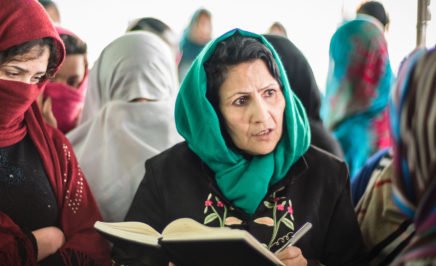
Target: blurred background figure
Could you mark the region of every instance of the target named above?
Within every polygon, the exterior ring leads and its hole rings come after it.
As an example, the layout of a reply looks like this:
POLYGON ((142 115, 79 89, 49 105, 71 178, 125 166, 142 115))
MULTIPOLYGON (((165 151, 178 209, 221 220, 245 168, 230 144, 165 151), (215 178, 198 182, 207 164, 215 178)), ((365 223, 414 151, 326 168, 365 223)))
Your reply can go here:
POLYGON ((207 10, 202 8, 197 10, 192 17, 188 27, 184 31, 179 44, 182 55, 181 59, 178 66, 179 74, 179 79, 181 83, 186 73, 190 67, 193 61, 207 43, 211 40, 212 36, 212 17, 211 13, 207 10))
POLYGON ((51 101, 52 110, 55 120, 45 117, 46 121, 54 126, 57 126, 59 130, 66 134, 76 126, 80 114, 83 108, 88 82, 87 44, 75 34, 68 30, 60 27, 55 27, 65 45, 66 51, 66 57, 59 71, 50 81, 47 85, 44 92, 44 98, 51 101))
POLYGON ((328 129, 332 130, 341 145, 350 173, 351 178, 357 173, 369 157, 380 149, 390 146, 388 115, 386 109, 391 85, 394 80, 394 76, 390 64, 385 37, 380 23, 373 18, 365 16, 344 23, 334 34, 330 43, 330 62, 326 88, 326 94, 322 108, 323 119, 328 129))
POLYGON ((380 2, 374 1, 369 1, 361 4, 358 8, 356 12, 357 15, 367 15, 375 18, 382 24, 385 31, 389 30, 389 25, 390 21, 389 16, 386 11, 384 7, 380 2))
POLYGON ((404 87, 397 87, 393 93, 390 111, 394 144, 394 166, 395 174, 394 178, 393 199, 403 214, 413 221, 416 232, 410 243, 392 265, 436 265, 436 155, 436 106, 434 102, 436 95, 436 50, 433 48, 422 57, 416 64, 408 82, 404 87))
POLYGON ((323 149, 341 158, 344 157, 340 146, 338 142, 324 126, 320 116, 321 99, 319 90, 313 74, 312 69, 307 60, 300 50, 288 39, 284 37, 276 35, 264 35, 267 40, 272 44, 282 60, 291 88, 302 103, 306 111, 309 121, 311 132, 311 144, 323 149))
POLYGON ((61 20, 60 13, 56 3, 50 0, 38 0, 40 4, 44 7, 51 20, 56 24, 60 24, 61 20))
POLYGON ((274 22, 269 28, 267 33, 269 34, 280 35, 278 36, 288 37, 287 34, 287 32, 284 26, 279 22, 274 22))
POLYGON ((106 47, 90 72, 89 87, 85 102, 83 114, 78 126, 67 135, 72 143, 79 162, 87 178, 103 217, 104 221, 122 221, 127 212, 139 184, 145 173, 144 161, 149 158, 172 146, 182 140, 176 131, 174 117, 174 104, 176 93, 178 89, 177 70, 173 55, 168 45, 155 34, 141 31, 127 33, 115 40, 106 47))
MULTIPOLYGON (((371 265, 391 265, 393 261, 409 242, 415 233, 413 218, 405 216, 400 209, 393 201, 393 182, 396 177, 395 165, 392 160, 396 155, 391 148, 386 148, 378 152, 369 159, 361 170, 355 177, 351 185, 352 189, 352 197, 359 223, 366 246, 369 250, 371 265)), ((398 77, 396 83, 394 96, 397 98, 399 93, 407 97, 403 91, 407 91, 413 75, 421 75, 419 74, 414 74, 416 65, 419 60, 424 57, 426 53, 426 49, 417 49, 410 54, 403 62, 398 73, 398 77)), ((390 107, 390 122, 396 125, 399 117, 395 113, 392 104, 390 107)), ((391 130, 391 136, 395 139, 401 129, 395 126, 395 130, 391 130)))
POLYGON ((145 31, 153 33, 159 36, 164 42, 168 44, 173 51, 176 62, 177 65, 180 60, 181 54, 178 46, 178 42, 177 37, 175 33, 167 24, 160 20, 152 17, 146 17, 138 19, 131 22, 126 32, 137 31, 145 31))

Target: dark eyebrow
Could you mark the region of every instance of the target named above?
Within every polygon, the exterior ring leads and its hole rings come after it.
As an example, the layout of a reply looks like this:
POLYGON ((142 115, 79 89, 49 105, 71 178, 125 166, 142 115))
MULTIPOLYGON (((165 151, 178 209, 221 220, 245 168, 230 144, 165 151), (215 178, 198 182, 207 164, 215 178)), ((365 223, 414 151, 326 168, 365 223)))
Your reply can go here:
POLYGON ((226 100, 227 100, 234 97, 234 96, 239 95, 248 95, 251 93, 247 92, 237 92, 233 94, 226 98, 226 100))
POLYGON ((258 91, 262 91, 272 88, 280 87, 278 83, 277 82, 275 83, 273 82, 269 84, 262 88, 258 89, 258 91))
MULTIPOLYGON (((15 68, 15 69, 25 73, 28 73, 29 71, 20 67, 13 65, 5 65, 3 66, 10 67, 15 68)), ((46 72, 47 71, 43 71, 35 73, 36 74, 40 74, 44 75, 46 72)))

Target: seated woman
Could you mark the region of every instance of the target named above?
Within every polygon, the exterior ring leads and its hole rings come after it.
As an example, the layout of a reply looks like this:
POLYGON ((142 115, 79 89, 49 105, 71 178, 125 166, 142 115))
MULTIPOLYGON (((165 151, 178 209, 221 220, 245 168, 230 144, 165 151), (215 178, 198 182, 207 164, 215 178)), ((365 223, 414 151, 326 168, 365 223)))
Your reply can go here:
POLYGON ((174 119, 174 102, 178 87, 177 70, 173 55, 169 46, 155 34, 147 32, 130 32, 116 39, 105 48, 90 73, 89 88, 81 121, 78 126, 67 135, 73 146, 80 164, 88 179, 89 184, 100 208, 104 220, 114 222, 123 220, 131 204, 136 191, 145 173, 144 160, 149 158, 183 140, 176 130, 174 119))
POLYGON ((409 78, 404 81, 408 83, 401 84, 394 90, 390 106, 391 122, 394 144, 394 155, 393 166, 395 175, 393 177, 393 201, 405 216, 413 221, 416 232, 410 242, 396 259, 392 265, 436 265, 436 151, 436 106, 434 102, 436 95, 436 50, 434 47, 418 60, 409 78))
MULTIPOLYGON (((262 36, 237 29, 229 32, 209 43, 195 61, 182 84, 176 103, 176 124, 179 132, 186 140, 146 162, 146 172, 125 220, 145 222, 160 231, 169 223, 177 218, 188 217, 207 225, 217 227, 231 226, 247 230, 272 251, 277 251, 295 231, 308 221, 313 224, 313 229, 299 241, 296 246, 285 249, 276 255, 287 265, 301 265, 321 263, 328 265, 358 265, 365 250, 350 199, 347 167, 344 162, 317 148, 310 146, 310 133, 309 124, 303 107, 291 90, 280 59, 272 47, 262 36)), ((117 263, 156 265, 153 254, 127 244, 118 244, 113 251, 117 263)))
POLYGON ((66 51, 66 58, 58 73, 50 80, 45 89, 43 95, 45 99, 42 108, 43 115, 48 123, 56 127, 65 134, 75 128, 84 105, 88 82, 87 45, 80 38, 70 31, 60 27, 55 27, 65 45, 66 51), (46 104, 51 104, 51 107, 46 108, 46 104))
POLYGON ((109 246, 93 228, 94 221, 102 219, 84 176, 79 167, 70 144, 62 133, 48 126, 44 123, 35 100, 42 91, 49 77, 55 74, 64 58, 65 51, 62 43, 50 20, 42 7, 36 0, 2 1, 0 12, 0 192, 1 198, 0 203, 0 265, 109 265, 109 246))
POLYGON ((323 120, 328 128, 338 140, 343 151, 345 160, 349 168, 351 180, 366 162, 368 158, 379 150, 390 146, 389 127, 387 108, 390 90, 394 77, 390 64, 387 46, 381 23, 377 20, 369 16, 360 16, 355 19, 347 22, 340 26, 334 34, 330 43, 330 61, 326 89, 326 94, 322 108, 323 120))

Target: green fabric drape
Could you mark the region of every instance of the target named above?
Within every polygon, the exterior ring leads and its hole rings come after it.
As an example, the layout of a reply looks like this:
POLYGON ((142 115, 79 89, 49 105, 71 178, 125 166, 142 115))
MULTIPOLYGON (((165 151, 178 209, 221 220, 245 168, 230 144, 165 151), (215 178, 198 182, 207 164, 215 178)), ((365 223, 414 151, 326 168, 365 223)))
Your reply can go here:
POLYGON ((278 55, 266 39, 259 35, 238 29, 234 29, 211 41, 196 58, 182 83, 177 99, 175 109, 176 125, 179 132, 186 140, 190 149, 198 155, 215 173, 215 179, 224 196, 230 200, 237 206, 241 208, 248 214, 252 215, 265 196, 269 186, 278 182, 286 175, 290 168, 306 151, 310 144, 310 130, 308 120, 303 106, 291 89, 281 62, 278 55), (213 107, 206 97, 207 83, 206 73, 203 65, 210 58, 219 42, 230 37, 238 32, 242 35, 259 39, 272 53, 279 67, 281 79, 283 85, 282 89, 286 103, 284 114, 283 134, 274 151, 267 155, 247 157, 226 145, 221 129, 218 116, 213 107))

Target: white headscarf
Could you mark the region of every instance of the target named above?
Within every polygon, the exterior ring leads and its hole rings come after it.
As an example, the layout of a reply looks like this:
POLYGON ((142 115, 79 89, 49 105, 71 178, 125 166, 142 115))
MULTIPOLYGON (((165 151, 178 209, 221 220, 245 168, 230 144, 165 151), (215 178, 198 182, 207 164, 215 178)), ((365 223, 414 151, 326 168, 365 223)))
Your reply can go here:
POLYGON ((144 32, 128 33, 114 41, 105 48, 90 73, 89 86, 81 119, 78 126, 67 135, 73 145, 78 160, 91 188, 105 221, 122 221, 130 206, 137 188, 145 173, 144 161, 182 140, 176 131, 174 119, 174 103, 178 85, 176 65, 169 46, 156 35, 144 32), (137 98, 149 100, 142 102, 130 102, 137 98))

